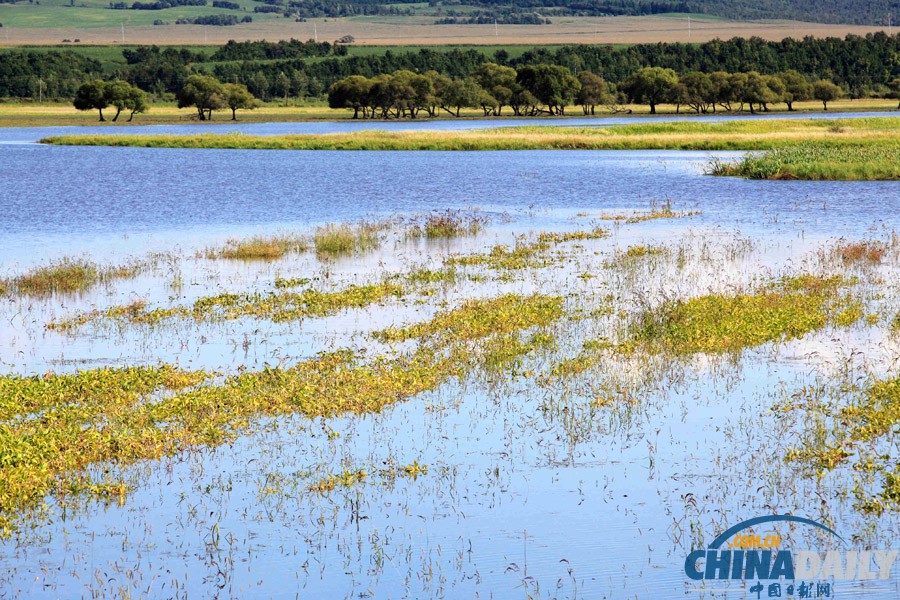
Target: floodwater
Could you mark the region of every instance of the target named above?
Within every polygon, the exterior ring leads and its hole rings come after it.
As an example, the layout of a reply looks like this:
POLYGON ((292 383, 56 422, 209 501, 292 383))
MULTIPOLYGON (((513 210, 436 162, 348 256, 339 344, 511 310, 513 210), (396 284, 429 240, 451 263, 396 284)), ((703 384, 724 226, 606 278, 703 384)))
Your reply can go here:
MULTIPOLYGON (((535 355, 516 373, 471 376, 372 415, 309 420, 299 417, 260 422, 234 444, 122 470, 136 487, 122 506, 89 501, 81 510, 49 511, 53 518, 0 543, 0 595, 12 597, 130 596, 135 597, 421 598, 758 598, 748 582, 718 582, 704 589, 684 575, 684 559, 731 525, 762 514, 796 514, 827 523, 857 548, 890 548, 900 537, 898 513, 867 514, 854 507, 852 471, 840 469, 822 479, 802 477, 783 455, 803 434, 803 418, 773 414, 769 409, 814 382, 892 375, 900 349, 886 327, 827 328, 794 341, 749 349, 738 359, 690 359, 675 365, 611 365, 577 381, 543 385, 539 376, 561 358, 577 354, 582 342, 611 333, 607 321, 573 319, 553 327, 559 349, 553 356, 535 355), (324 494, 309 491, 309 482, 348 469, 370 472, 366 482, 324 494), (635 402, 602 406, 594 402, 599 389, 637 390, 635 402), (417 478, 387 477, 383 470, 416 461, 429 469, 417 478)), ((464 299, 512 292, 562 295, 570 309, 591 309, 611 296, 624 307, 738 288, 821 265, 820 251, 841 240, 888 240, 900 226, 900 184, 889 182, 775 182, 706 177, 702 172, 713 153, 656 151, 386 152, 317 152, 58 147, 14 143, 0 146, 0 278, 67 256, 114 263, 164 252, 152 271, 78 296, 0 298, 0 373, 28 374, 160 361, 226 372, 292 364, 325 349, 377 347, 367 334, 390 325, 419 321, 464 299), (154 305, 182 304, 224 291, 269 290, 275 277, 308 277, 323 289, 365 282, 422 265, 437 269, 448 256, 478 252, 535 232, 585 230, 599 224, 610 229, 610 237, 565 245, 566 258, 545 268, 465 280, 418 301, 392 301, 299 322, 180 323, 150 328, 99 324, 66 333, 45 330, 48 321, 141 298, 154 305), (322 261, 310 252, 267 263, 208 260, 201 251, 226 240, 260 234, 310 232, 321 224, 406 217, 449 208, 484 216, 489 224, 476 236, 433 243, 388 233, 379 249, 362 257, 322 261), (626 270, 609 265, 616 252, 638 243, 666 248, 665 257, 626 270), (599 217, 645 210, 666 203, 695 216, 616 225, 599 217)), ((896 598, 900 592, 899 566, 888 581, 834 582, 833 597, 896 598)), ((372 123, 216 125, 217 130, 275 134, 371 128, 372 123)), ((886 281, 871 310, 893 316, 899 308, 895 257, 881 268, 886 281)), ((800 528, 782 532, 796 547, 829 549, 830 542, 800 528)), ((5 130, 2 141, 27 142, 62 130, 5 130)), ((428 123, 428 128, 482 126, 472 121, 428 123)), ((191 127, 139 128, 139 132, 190 131, 191 127)))

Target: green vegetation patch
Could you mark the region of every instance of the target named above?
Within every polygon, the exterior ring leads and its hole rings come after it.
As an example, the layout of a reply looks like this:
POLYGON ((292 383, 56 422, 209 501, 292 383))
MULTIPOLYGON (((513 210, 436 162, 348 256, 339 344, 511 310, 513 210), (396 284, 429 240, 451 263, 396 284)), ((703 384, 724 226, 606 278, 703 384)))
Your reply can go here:
MULTIPOLYGON (((476 360, 484 354, 491 365, 507 364, 521 353, 550 345, 549 335, 534 335, 524 345, 495 344, 480 350, 481 339, 494 335, 507 336, 532 327, 546 325, 562 315, 562 298, 508 295, 492 300, 468 302, 458 309, 438 314, 432 321, 381 335, 383 339, 398 340, 424 335, 433 336, 447 354, 425 344, 406 355, 365 360, 348 350, 326 353, 288 368, 267 368, 258 372, 236 374, 218 383, 211 373, 182 371, 170 366, 89 370, 70 375, 0 376, 0 535, 10 535, 24 516, 41 511, 45 497, 52 495, 64 502, 66 496, 76 493, 123 500, 128 488, 119 481, 93 481, 87 471, 93 465, 112 462, 124 466, 143 460, 162 458, 196 448, 210 447, 233 441, 258 417, 297 414, 312 417, 379 411, 389 405, 437 388, 451 377, 463 376, 485 360, 476 360)), ((325 478, 317 492, 356 482, 363 477, 358 473, 350 477, 325 478)), ((410 477, 425 473, 428 467, 415 463, 403 471, 410 477)), ((231 301, 216 299, 207 302, 210 306, 231 305, 231 301)))
POLYGON ((501 269, 516 270, 528 268, 537 268, 546 265, 547 261, 546 252, 550 249, 550 244, 544 240, 533 243, 518 240, 512 248, 502 245, 495 245, 489 253, 476 254, 472 255, 453 257, 447 260, 447 265, 474 266, 483 266, 493 269, 501 269))
POLYGON ((208 249, 205 254, 206 258, 215 259, 252 260, 275 260, 281 258, 288 253, 305 251, 306 245, 303 239, 295 236, 277 236, 271 237, 257 236, 244 240, 228 240, 223 247, 208 249))
POLYGON ((380 228, 378 224, 361 223, 355 226, 347 225, 330 225, 318 228, 315 233, 313 239, 317 255, 321 257, 333 257, 367 251, 376 248, 380 245, 380 239, 378 233, 380 228))
POLYGON ((788 279, 757 293, 736 295, 714 294, 665 303, 656 309, 644 312, 632 330, 632 342, 656 352, 666 352, 680 356, 698 353, 715 353, 735 352, 776 340, 799 338, 808 333, 823 328, 841 307, 836 291, 845 282, 839 277, 822 278, 807 275, 788 279))
POLYGON ((0 280, 0 295, 11 294, 34 296, 43 296, 55 293, 69 293, 85 291, 101 283, 113 280, 134 277, 145 268, 145 264, 136 262, 128 265, 102 266, 89 261, 65 258, 48 265, 37 267, 21 275, 5 280, 0 280))
MULTIPOLYGON (((804 442, 787 453, 786 460, 803 465, 821 478, 829 471, 847 463, 852 456, 858 458, 850 467, 864 479, 872 474, 880 476, 881 490, 873 494, 858 484, 854 490, 858 507, 862 512, 880 514, 887 510, 900 511, 900 467, 884 445, 893 446, 892 441, 900 429, 900 378, 895 378, 876 380, 857 390, 840 390, 841 402, 834 405, 812 404, 820 414, 810 435, 804 437, 804 442), (843 401, 850 391, 850 403, 843 401)), ((785 408, 789 410, 797 407, 792 405, 785 408)))
POLYGON ((404 287, 389 281, 375 284, 351 285, 344 289, 330 292, 308 289, 298 292, 284 291, 265 293, 227 293, 199 298, 190 306, 181 306, 148 309, 143 301, 139 300, 128 305, 116 306, 105 310, 85 312, 69 319, 48 323, 47 328, 51 330, 67 331, 103 319, 134 324, 147 324, 152 325, 176 318, 202 320, 233 320, 249 317, 280 322, 299 320, 304 318, 328 316, 349 308, 362 308, 390 297, 403 296, 404 287))
POLYGON ((562 298, 539 295, 527 296, 508 294, 493 299, 468 301, 459 308, 439 313, 430 321, 403 328, 394 327, 374 333, 375 338, 384 342, 394 342, 425 337, 436 337, 445 342, 469 341, 493 335, 501 335, 536 326, 546 326, 563 316, 562 298))
POLYGON ((414 224, 410 229, 410 236, 415 237, 424 237, 430 239, 452 238, 475 235, 483 228, 486 218, 476 215, 465 214, 457 210, 435 211, 428 215, 422 224, 414 224))
POLYGON ((890 142, 836 146, 819 143, 803 143, 769 150, 762 153, 751 154, 735 162, 714 161, 707 171, 712 175, 736 176, 754 179, 769 179, 780 180, 791 179, 816 180, 900 180, 900 142, 890 142))

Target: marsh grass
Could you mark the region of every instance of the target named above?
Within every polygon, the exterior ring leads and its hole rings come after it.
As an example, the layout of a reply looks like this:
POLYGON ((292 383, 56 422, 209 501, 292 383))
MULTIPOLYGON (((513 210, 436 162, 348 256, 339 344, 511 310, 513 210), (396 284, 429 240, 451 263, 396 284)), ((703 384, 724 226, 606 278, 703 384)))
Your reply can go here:
MULTIPOLYGON (((846 465, 857 474, 858 480, 867 480, 873 475, 880 477, 881 489, 871 492, 858 484, 854 489, 857 509, 864 513, 880 514, 887 510, 900 511, 900 472, 891 454, 875 450, 880 445, 891 445, 900 424, 900 378, 873 379, 860 386, 843 386, 832 391, 836 398, 832 403, 806 393, 807 405, 815 416, 810 434, 805 435, 800 443, 790 448, 786 455, 786 460, 800 465, 820 479, 830 471, 846 465)), ((797 410, 806 407, 792 403, 781 410, 797 410)), ((826 390, 817 390, 819 395, 828 395, 826 390)))
MULTIPOLYGON (((123 497, 127 490, 121 482, 94 482, 85 475, 89 466, 110 461, 122 466, 232 441, 258 417, 297 414, 312 417, 378 412, 387 406, 440 386, 452 377, 463 377, 483 361, 478 358, 486 353, 478 347, 482 339, 548 325, 562 316, 562 299, 553 297, 507 295, 493 300, 468 302, 459 309, 437 315, 434 320, 379 336, 387 342, 429 336, 441 341, 438 348, 425 343, 405 355, 364 358, 347 349, 321 354, 290 367, 235 374, 222 381, 212 373, 182 371, 170 366, 89 370, 70 375, 0 376, 0 533, 10 535, 29 511, 39 508, 45 496, 78 493, 123 497)), ((549 344, 547 336, 532 337, 528 346, 489 352, 493 364, 505 363, 530 348, 549 344)), ((325 491, 361 480, 358 472, 346 477, 325 478, 315 491, 325 491)), ((411 477, 424 473, 427 467, 414 462, 406 474, 411 477)), ((216 297, 204 303, 211 306, 232 305, 232 299, 216 297)))
POLYGON ((423 223, 412 225, 409 232, 410 237, 423 237, 429 239, 442 239, 469 236, 475 235, 482 230, 486 221, 486 217, 473 214, 468 214, 458 210, 449 209, 444 211, 435 211, 426 216, 423 223))
POLYGON ((543 232, 538 235, 538 241, 541 243, 552 243, 556 244, 574 241, 596 240, 605 238, 609 236, 609 231, 600 227, 596 227, 589 231, 559 232, 543 232))
POLYGON ((207 259, 253 260, 277 260, 289 253, 300 253, 306 250, 306 242, 299 236, 257 236, 244 240, 231 239, 227 241, 223 247, 207 249, 204 254, 207 259))
POLYGON ((399 284, 387 280, 379 283, 348 286, 342 290, 324 291, 310 288, 299 292, 283 291, 264 293, 226 293, 198 298, 192 305, 148 308, 143 300, 102 310, 87 311, 64 320, 49 322, 46 329, 66 332, 96 321, 109 320, 118 323, 156 325, 172 319, 191 319, 197 321, 233 320, 245 318, 267 319, 277 322, 293 321, 311 317, 324 317, 350 308, 362 308, 391 297, 401 297, 406 290, 399 284))
POLYGON ((900 180, 900 161, 896 160, 900 152, 900 144, 895 139, 876 143, 862 143, 837 146, 811 141, 770 149, 761 153, 752 153, 736 161, 713 160, 707 167, 707 174, 722 176, 734 176, 757 179, 848 180, 900 180))
POLYGON ((474 266, 484 266, 491 269, 500 270, 517 270, 544 266, 550 262, 546 252, 550 249, 550 243, 545 241, 529 242, 520 237, 512 248, 504 245, 495 245, 489 253, 452 257, 447 261, 447 265, 474 266))
POLYGON ((526 297, 513 294, 507 294, 494 299, 484 300, 469 300, 456 309, 439 313, 428 322, 400 328, 393 327, 373 333, 374 338, 383 342, 396 342, 425 337, 436 337, 445 342, 457 342, 474 340, 496 334, 500 335, 534 326, 545 326, 563 316, 562 298, 536 295, 526 297))
POLYGON ((600 215, 600 219, 624 222, 627 224, 632 224, 661 219, 676 219, 685 218, 701 214, 701 211, 679 211, 673 210, 673 204, 671 198, 666 198, 665 202, 652 201, 650 204, 650 210, 642 211, 637 211, 627 214, 612 214, 600 215))
POLYGON ((337 225, 328 225, 317 229, 314 235, 313 240, 317 255, 321 257, 334 257, 369 251, 380 246, 380 237, 379 233, 382 228, 380 225, 372 223, 361 223, 355 226, 345 224, 337 225))
MULTIPOLYGON (((773 341, 798 338, 812 331, 822 328, 845 308, 847 300, 838 298, 837 289, 845 282, 840 278, 806 275, 786 279, 756 293, 732 295, 714 294, 667 302, 656 309, 647 311, 640 315, 633 329, 630 343, 654 352, 665 352, 680 356, 702 353, 713 354, 739 351, 773 341)), ((855 312, 840 319, 848 321, 855 312)))
POLYGON ((4 280, 0 280, 0 294, 35 296, 44 296, 56 293, 72 293, 86 291, 99 284, 117 279, 126 279, 136 276, 149 265, 145 262, 135 261, 129 264, 104 266, 82 259, 63 258, 59 261, 35 268, 23 274, 4 280))
POLYGON ((617 250, 614 256, 605 262, 604 266, 608 268, 632 268, 644 259, 666 255, 666 249, 659 247, 649 246, 641 244, 630 246, 625 251, 617 250))
POLYGON ((888 245, 882 242, 871 241, 848 242, 840 245, 835 248, 835 253, 842 263, 846 265, 855 264, 877 265, 881 263, 888 249, 888 245))
POLYGON ((68 145, 96 145, 168 148, 296 149, 311 150, 515 150, 562 149, 622 150, 641 149, 706 150, 764 150, 798 143, 805 140, 836 146, 856 144, 874 145, 894 139, 900 126, 900 119, 892 117, 827 120, 810 119, 757 121, 647 123, 599 128, 555 126, 502 128, 485 131, 412 131, 402 132, 368 131, 352 133, 313 135, 255 136, 222 134, 131 136, 58 136, 42 139, 42 143, 68 145), (845 133, 836 134, 829 130, 835 125, 842 127, 845 133))

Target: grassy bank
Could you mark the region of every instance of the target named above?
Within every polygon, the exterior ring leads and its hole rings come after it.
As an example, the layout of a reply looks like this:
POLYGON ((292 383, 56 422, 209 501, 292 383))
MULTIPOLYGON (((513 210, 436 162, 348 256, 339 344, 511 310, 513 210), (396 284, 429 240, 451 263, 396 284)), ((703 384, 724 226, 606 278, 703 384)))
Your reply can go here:
MULTIPOLYGON (((79 112, 68 102, 29 102, 17 101, 0 103, 0 127, 46 127, 71 125, 113 128, 122 125, 146 125, 199 123, 194 109, 179 109, 172 103, 152 103, 147 113, 136 115, 131 124, 122 119, 117 123, 108 122, 100 123, 96 111, 79 112)), ((330 109, 323 101, 311 101, 302 105, 286 105, 276 102, 267 103, 254 111, 239 111, 237 115, 238 122, 297 122, 323 120, 350 120, 353 111, 341 109, 330 109)), ((898 109, 896 100, 866 99, 862 100, 842 100, 829 104, 832 112, 851 112, 892 111, 898 109)), ((602 123, 605 117, 641 117, 649 114, 649 107, 641 105, 627 105, 624 112, 614 114, 601 108, 596 116, 598 123, 602 123)), ((795 103, 796 113, 818 114, 822 112, 821 102, 795 103)), ((563 123, 569 118, 584 118, 583 111, 578 107, 568 107, 566 117, 553 117, 563 123)), ((212 124, 231 121, 230 111, 214 111, 212 124)), ((461 119, 484 118, 481 109, 461 111, 461 119)), ((676 115, 676 107, 672 105, 660 105, 657 110, 660 115, 676 115)), ((703 120, 704 116, 697 116, 682 110, 679 114, 687 117, 696 116, 698 120, 703 120)), ((782 105, 778 105, 770 112, 775 113, 787 112, 782 105)), ((443 113, 438 117, 442 120, 458 120, 454 117, 443 113)), ((373 120, 372 129, 377 128, 385 121, 373 120)), ((504 111, 503 118, 514 118, 508 108, 504 111)))
POLYGON ((320 135, 253 136, 244 134, 160 135, 130 135, 60 136, 43 139, 44 143, 62 145, 94 145, 169 148, 264 149, 287 150, 545 150, 549 149, 620 150, 658 149, 683 150, 728 150, 769 151, 761 156, 753 156, 734 164, 715 163, 712 174, 765 178, 839 179, 900 179, 900 167, 895 159, 899 148, 900 118, 875 118, 826 120, 813 119, 710 122, 644 123, 603 128, 567 127, 528 127, 467 131, 410 131, 396 132, 374 131, 320 135))

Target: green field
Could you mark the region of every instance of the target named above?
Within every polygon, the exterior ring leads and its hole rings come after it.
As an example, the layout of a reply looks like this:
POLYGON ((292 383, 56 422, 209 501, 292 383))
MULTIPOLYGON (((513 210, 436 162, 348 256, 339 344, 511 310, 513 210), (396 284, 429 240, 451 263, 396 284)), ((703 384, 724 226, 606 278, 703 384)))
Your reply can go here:
MULTIPOLYGON (((0 21, 4 28, 43 28, 80 29, 85 28, 127 26, 153 26, 155 19, 174 24, 177 19, 211 15, 236 15, 240 17, 251 15, 254 21, 287 20, 279 14, 254 13, 253 8, 260 5, 250 0, 234 0, 243 8, 239 11, 212 7, 211 0, 208 6, 183 6, 157 10, 110 10, 108 2, 74 0, 74 6, 63 0, 44 0, 38 5, 30 3, 0 4, 0 21)), ((128 0, 129 6, 134 0, 128 0)))

